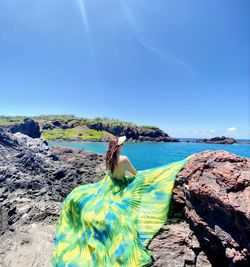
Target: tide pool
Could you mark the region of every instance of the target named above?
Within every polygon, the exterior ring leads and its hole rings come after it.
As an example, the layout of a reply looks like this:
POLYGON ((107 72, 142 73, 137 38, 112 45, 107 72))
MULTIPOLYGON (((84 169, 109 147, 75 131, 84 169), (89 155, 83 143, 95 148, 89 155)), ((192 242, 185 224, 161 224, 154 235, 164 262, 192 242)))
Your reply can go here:
MULTIPOLYGON (((226 144, 213 144, 177 142, 175 143, 156 143, 152 142, 142 143, 133 143, 125 142, 120 154, 128 156, 130 160, 137 170, 141 170, 159 166, 183 159, 188 156, 192 154, 206 150, 224 150, 239 156, 250 158, 250 144, 234 144, 230 145, 226 144)), ((48 146, 65 146, 73 148, 82 149, 86 149, 94 152, 101 153, 106 153, 108 146, 108 142, 76 142, 50 141, 48 146)))

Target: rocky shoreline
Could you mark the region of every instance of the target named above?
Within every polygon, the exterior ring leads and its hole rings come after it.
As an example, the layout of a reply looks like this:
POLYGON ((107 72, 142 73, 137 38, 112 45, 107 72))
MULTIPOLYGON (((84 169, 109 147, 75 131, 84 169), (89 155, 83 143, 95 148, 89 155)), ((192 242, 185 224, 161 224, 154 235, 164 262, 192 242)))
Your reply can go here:
MULTIPOLYGON (((176 139, 179 141, 174 141, 172 142, 187 143, 198 143, 215 144, 232 144, 236 145, 245 144, 250 144, 250 142, 247 142, 237 141, 233 143, 224 143, 208 142, 204 142, 199 139, 195 140, 190 140, 176 139)), ((80 139, 74 139, 74 140, 67 138, 61 138, 57 139, 51 140, 51 142, 85 142, 89 143, 89 142, 93 143, 102 142, 108 142, 108 140, 97 139, 95 140, 87 140, 83 141, 80 139)), ((145 141, 132 140, 126 139, 126 142, 133 143, 163 143, 164 141, 150 141, 143 140, 145 141)), ((169 142, 171 142, 170 140, 169 142)))
MULTIPOLYGON (((167 222, 149 245, 149 249, 152 250, 155 261, 152 266, 195 266, 199 267, 214 266, 244 267, 249 266, 250 260, 250 159, 239 157, 224 151, 211 151, 207 150, 197 154, 187 163, 182 171, 178 174, 173 192, 173 197, 167 222)), ((0 210, 1 214, 0 229, 0 266, 6 267, 43 267, 51 266, 50 258, 53 246, 53 240, 56 225, 62 201, 72 189, 81 184, 92 183, 100 180, 105 173, 104 155, 88 151, 59 147, 49 148, 46 141, 38 138, 34 139, 20 133, 13 134, 0 127, 0 210)))
POLYGON ((208 139, 184 140, 171 137, 166 133, 157 127, 142 127, 134 125, 126 124, 113 125, 98 121, 84 121, 80 119, 76 119, 72 118, 67 121, 61 120, 54 120, 47 122, 36 121, 30 118, 25 118, 22 123, 12 124, 5 124, 4 127, 13 133, 20 132, 34 138, 38 138, 42 136, 45 139, 53 141, 65 141, 72 142, 70 141, 99 142, 110 142, 108 141, 116 136, 126 135, 127 139, 127 142, 181 142, 215 144, 250 144, 250 142, 240 142, 232 138, 223 136, 219 137, 219 136, 208 139))
POLYGON ((188 140, 178 140, 181 142, 201 143, 212 144, 250 144, 250 142, 245 142, 237 141, 236 139, 228 137, 222 136, 221 137, 217 136, 209 139, 204 139, 188 140))

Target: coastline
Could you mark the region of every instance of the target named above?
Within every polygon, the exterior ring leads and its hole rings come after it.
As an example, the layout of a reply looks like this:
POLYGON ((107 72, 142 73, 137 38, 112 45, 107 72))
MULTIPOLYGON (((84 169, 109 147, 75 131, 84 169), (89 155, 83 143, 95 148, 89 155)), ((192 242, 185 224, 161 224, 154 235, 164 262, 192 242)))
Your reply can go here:
POLYGON ((34 138, 42 137, 44 140, 57 142, 61 141, 68 142, 109 142, 110 139, 124 135, 127 137, 127 142, 137 143, 146 142, 144 143, 173 142, 198 143, 223 144, 250 144, 250 139, 237 139, 226 136, 217 136, 210 138, 186 138, 182 137, 178 138, 172 137, 158 127, 154 126, 139 125, 129 122, 97 118, 96 119, 78 118, 70 116, 66 117, 40 116, 42 117, 21 117, 17 120, 2 116, 0 126, 8 129, 13 133, 20 132, 34 138))
MULTIPOLYGON (((106 140, 95 140, 91 139, 87 140, 79 139, 64 138, 61 138, 57 139, 43 139, 46 140, 48 142, 72 142, 91 143, 107 143, 110 141, 106 140)), ((250 141, 243 142, 241 141, 237 141, 236 139, 236 143, 221 143, 203 142, 197 142, 197 140, 201 140, 202 139, 188 140, 180 139, 176 138, 178 143, 192 143, 211 144, 226 144, 235 145, 246 144, 250 144, 250 141)), ((155 141, 149 140, 151 141, 143 140, 126 140, 126 142, 131 143, 176 143, 176 141, 155 141)))
MULTIPOLYGON (((0 207, 3 213, 2 230, 0 246, 1 262, 10 267, 21 266, 44 267, 49 266, 56 226, 61 205, 66 196, 78 185, 93 183, 100 181, 105 173, 105 160, 104 156, 85 149, 76 149, 64 147, 49 148, 46 141, 40 138, 32 138, 20 133, 13 134, 0 128, 0 155, 2 182, 0 188, 2 201, 0 207)), ((249 220, 248 197, 249 187, 250 159, 238 156, 223 150, 217 151, 205 150, 193 155, 176 177, 176 184, 173 190, 173 199, 167 220, 161 231, 154 238, 149 246, 155 260, 154 266, 163 266, 162 263, 169 263, 173 265, 184 266, 186 257, 191 259, 194 267, 200 267, 200 264, 195 264, 199 258, 207 266, 228 266, 236 261, 240 267, 249 261, 250 255, 246 251, 249 220), (216 225, 220 235, 211 225, 216 225), (219 220, 222 216, 226 220, 219 220), (228 239, 229 235, 233 239, 228 239), (224 247, 219 246, 223 243, 224 247)))

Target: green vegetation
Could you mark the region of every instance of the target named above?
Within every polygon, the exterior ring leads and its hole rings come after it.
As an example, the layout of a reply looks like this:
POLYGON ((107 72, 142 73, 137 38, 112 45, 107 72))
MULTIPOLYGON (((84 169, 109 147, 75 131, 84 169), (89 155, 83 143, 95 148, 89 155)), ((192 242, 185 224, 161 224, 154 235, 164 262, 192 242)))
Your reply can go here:
POLYGON ((119 126, 124 125, 126 127, 131 127, 141 129, 143 130, 148 129, 155 130, 159 130, 159 127, 153 126, 142 125, 138 125, 132 122, 127 121, 123 121, 116 119, 110 119, 106 117, 100 118, 102 117, 97 117, 93 119, 88 119, 88 122, 101 122, 106 126, 119 126))
POLYGON ((31 118, 38 122, 39 123, 51 123, 56 120, 63 121, 69 121, 75 119, 81 119, 79 118, 78 118, 73 115, 41 115, 39 116, 0 116, 0 125, 10 125, 15 124, 22 123, 25 118, 31 118))
POLYGON ((74 120, 79 120, 82 118, 78 118, 73 115, 69 115, 65 114, 67 115, 43 115, 31 117, 30 118, 34 119, 36 121, 41 124, 52 124, 53 121, 57 121, 68 122, 74 120))
POLYGON ((127 127, 137 127, 137 125, 131 122, 126 121, 122 121, 117 119, 112 118, 110 119, 106 117, 96 117, 93 119, 87 119, 89 123, 92 122, 101 122, 103 125, 108 126, 119 126, 123 125, 127 127))
POLYGON ((143 125, 141 126, 137 126, 138 129, 144 130, 148 129, 153 130, 160 130, 160 128, 155 126, 149 126, 143 125))
MULTIPOLYGON (((86 118, 82 118, 69 114, 65 114, 61 115, 45 115, 35 116, 29 117, 36 121, 40 124, 53 124, 53 122, 58 121, 65 123, 72 121, 76 121, 75 125, 79 125, 75 128, 67 129, 55 128, 52 130, 44 130, 42 133, 43 138, 47 139, 66 138, 82 138, 83 140, 88 139, 99 139, 104 134, 111 134, 104 131, 99 131, 87 129, 84 130, 78 127, 83 127, 91 123, 101 122, 104 126, 109 127, 121 126, 128 127, 136 128, 139 130, 158 130, 159 128, 155 126, 139 125, 129 121, 122 121, 118 119, 104 117, 86 118)), ((28 116, 0 116, 0 126, 2 125, 4 126, 22 123, 24 118, 28 118, 28 116)))
POLYGON ((69 139, 90 140, 94 140, 101 139, 105 137, 113 137, 113 135, 105 131, 99 131, 91 129, 85 126, 78 126, 76 127, 67 129, 55 128, 51 130, 44 130, 42 133, 42 138, 50 140, 57 139, 69 139))
POLYGON ((0 125, 10 125, 20 123, 22 123, 24 118, 26 117, 20 116, 12 116, 14 117, 8 116, 0 116, 0 125))

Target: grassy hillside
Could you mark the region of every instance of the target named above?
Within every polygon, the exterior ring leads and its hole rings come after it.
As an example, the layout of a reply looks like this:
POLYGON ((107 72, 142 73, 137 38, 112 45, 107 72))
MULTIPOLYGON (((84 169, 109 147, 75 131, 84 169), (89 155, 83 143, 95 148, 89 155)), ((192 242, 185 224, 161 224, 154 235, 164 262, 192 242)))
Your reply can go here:
POLYGON ((0 126, 3 125, 11 125, 15 124, 22 123, 24 118, 31 118, 38 122, 40 124, 51 124, 55 121, 70 122, 68 121, 78 120, 79 122, 79 126, 82 126, 87 124, 88 123, 101 122, 105 125, 114 126, 120 126, 122 125, 128 127, 134 127, 138 129, 151 129, 155 130, 160 128, 155 126, 145 125, 138 125, 132 122, 127 121, 123 121, 116 119, 110 119, 106 117, 86 118, 77 117, 73 115, 69 115, 65 114, 67 115, 44 115, 28 117, 29 116, 0 116, 0 126))
POLYGON ((114 136, 110 133, 104 130, 98 130, 92 129, 91 124, 100 122, 108 129, 117 126, 130 127, 135 128, 140 131, 149 130, 155 130, 160 129, 155 126, 141 125, 136 125, 135 123, 127 121, 123 121, 116 119, 110 119, 106 117, 86 118, 77 117, 73 115, 65 115, 46 115, 27 117, 29 116, 0 116, 0 126, 9 126, 22 123, 25 118, 31 118, 39 123, 41 129, 43 129, 41 133, 42 138, 49 140, 58 139, 81 140, 91 141, 92 140, 105 140, 109 139, 114 136))
POLYGON ((69 139, 76 140, 74 139, 85 140, 90 140, 103 139, 109 137, 113 137, 113 135, 105 131, 99 131, 91 129, 85 126, 77 126, 77 127, 66 129, 57 128, 50 130, 44 130, 42 133, 42 138, 49 140, 58 139, 69 139))

